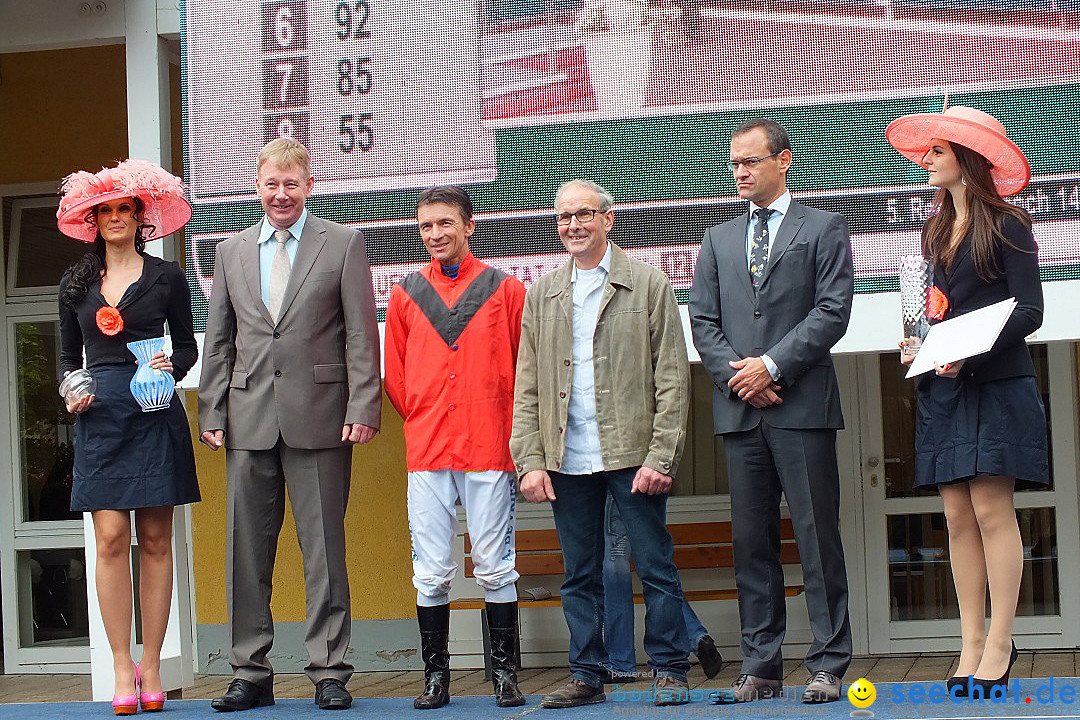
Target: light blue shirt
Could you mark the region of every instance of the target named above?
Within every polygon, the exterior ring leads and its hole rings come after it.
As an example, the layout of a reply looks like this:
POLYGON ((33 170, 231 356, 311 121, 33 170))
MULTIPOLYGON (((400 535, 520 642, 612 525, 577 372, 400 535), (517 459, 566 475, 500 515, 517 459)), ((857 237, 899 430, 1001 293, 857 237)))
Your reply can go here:
MULTIPOLYGON (((260 280, 261 297, 265 305, 269 307, 269 285, 273 258, 277 250, 277 244, 274 235, 276 229, 271 224, 265 216, 262 223, 258 240, 259 248, 260 280)), ((294 265, 300 237, 302 236, 308 214, 306 207, 300 217, 289 229, 291 236, 285 243, 285 247, 290 259, 290 264, 294 265)))
POLYGON ((593 343, 597 319, 610 271, 612 252, 610 242, 605 253, 597 268, 583 271, 574 265, 571 276, 573 292, 573 370, 563 460, 559 471, 564 474, 581 475, 604 471, 596 413, 593 354, 593 343))
MULTIPOLYGON (((783 220, 787 213, 792 199, 790 191, 786 191, 766 207, 772 211, 767 222, 770 239, 767 258, 770 258, 783 220)), ((747 271, 749 271, 753 233, 756 219, 753 213, 762 207, 750 201, 749 216, 746 234, 746 249, 747 271)), ((762 359, 774 380, 778 380, 780 376, 780 371, 777 365, 767 354, 762 354, 762 359)))

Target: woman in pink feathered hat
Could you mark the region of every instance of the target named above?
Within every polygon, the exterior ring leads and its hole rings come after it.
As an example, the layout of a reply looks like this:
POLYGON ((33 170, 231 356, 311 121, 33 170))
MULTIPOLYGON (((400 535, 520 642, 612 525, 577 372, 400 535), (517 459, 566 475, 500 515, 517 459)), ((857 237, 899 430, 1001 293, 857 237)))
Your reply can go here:
POLYGON ((74 239, 93 244, 89 252, 63 275, 59 291, 62 389, 68 389, 88 371, 96 387, 92 394, 72 392, 64 398, 69 412, 77 413, 71 510, 92 512, 96 541, 96 585, 100 609, 114 660, 115 693, 112 706, 117 716, 162 709, 164 702, 160 674, 160 654, 169 615, 172 577, 172 522, 174 506, 199 501, 192 442, 184 410, 175 392, 167 409, 144 413, 128 387, 137 365, 126 343, 163 336, 166 322, 172 339, 172 354, 156 353, 149 366, 182 379, 197 360, 188 283, 179 265, 144 253, 145 242, 178 231, 193 215, 181 180, 151 163, 129 159, 97 173, 77 172, 65 178, 57 217, 59 230, 74 239), (138 538, 143 650, 141 666, 134 666, 131 658, 132 582, 129 564, 132 509, 138 538))
POLYGON ((962 648, 957 673, 946 681, 951 694, 963 696, 977 686, 988 700, 993 686, 1007 682, 1018 652, 1011 639, 1024 558, 1012 494, 1016 488, 1045 488, 1049 479, 1046 416, 1035 378, 1035 367, 1024 339, 1042 325, 1043 301, 1036 246, 1028 213, 1003 199, 1024 189, 1032 173, 1023 152, 1008 138, 1002 124, 988 113, 957 105, 940 113, 921 113, 897 118, 886 130, 887 140, 904 156, 927 169, 929 185, 936 187, 935 210, 922 229, 922 253, 935 267, 928 313, 934 321, 946 320, 1013 297, 1018 303, 990 351, 943 367, 921 378, 917 387, 916 450, 916 487, 936 488, 942 497, 948 529, 950 563, 960 611, 962 648), (985 624, 986 591, 990 595, 991 621, 988 631, 985 624))

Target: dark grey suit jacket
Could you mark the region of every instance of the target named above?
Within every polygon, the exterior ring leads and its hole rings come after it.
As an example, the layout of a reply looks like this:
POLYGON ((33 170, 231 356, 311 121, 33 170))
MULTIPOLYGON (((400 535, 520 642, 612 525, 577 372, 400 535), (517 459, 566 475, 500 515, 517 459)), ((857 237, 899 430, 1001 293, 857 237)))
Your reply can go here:
POLYGON ((747 213, 705 231, 688 307, 695 346, 714 382, 714 425, 717 434, 751 430, 761 422, 787 429, 842 429, 844 423, 834 367, 829 350, 846 332, 853 298, 853 265, 846 222, 842 216, 809 208, 793 200, 774 240, 768 264, 757 292, 751 286, 746 254, 747 213), (782 403, 758 410, 732 393, 727 383, 735 373, 728 361, 768 354, 779 368, 782 403))
POLYGON ((341 448, 341 430, 344 423, 360 423, 379 429, 381 416, 381 383, 379 337, 370 268, 362 233, 308 214, 276 325, 262 300, 258 243, 259 223, 218 244, 213 286, 208 311, 199 394, 200 430, 225 429, 225 444, 230 449, 265 450, 273 448, 280 435, 288 446, 300 449, 341 448))

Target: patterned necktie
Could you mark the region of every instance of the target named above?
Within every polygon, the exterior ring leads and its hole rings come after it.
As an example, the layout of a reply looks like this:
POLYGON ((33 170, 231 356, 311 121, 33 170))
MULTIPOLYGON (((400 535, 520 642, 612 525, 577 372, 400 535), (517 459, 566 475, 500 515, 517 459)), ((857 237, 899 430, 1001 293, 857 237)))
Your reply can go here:
POLYGON ((275 230, 274 235, 278 247, 272 260, 270 276, 268 309, 273 320, 277 322, 279 313, 291 271, 291 261, 285 243, 292 236, 289 230, 275 230))
POLYGON ((769 217, 773 211, 767 208, 760 208, 754 211, 755 221, 751 243, 749 267, 752 285, 756 289, 761 281, 768 261, 770 238, 768 223, 769 217))

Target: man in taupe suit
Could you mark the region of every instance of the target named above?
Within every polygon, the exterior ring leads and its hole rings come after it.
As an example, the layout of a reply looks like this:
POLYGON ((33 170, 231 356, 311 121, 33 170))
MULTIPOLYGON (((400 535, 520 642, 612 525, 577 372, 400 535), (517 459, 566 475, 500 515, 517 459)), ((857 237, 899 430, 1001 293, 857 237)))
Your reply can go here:
POLYGON ((269 142, 259 155, 256 186, 265 212, 264 220, 219 244, 205 338, 199 397, 201 441, 215 450, 227 446, 228 513, 227 572, 226 580, 234 677, 226 694, 210 703, 221 712, 273 704, 273 670, 266 656, 274 642, 270 602, 274 558, 288 490, 304 560, 308 627, 306 641, 310 661, 305 670, 316 687, 315 700, 321 709, 344 709, 352 704, 345 686, 354 669, 345 659, 351 636, 351 617, 344 537, 344 516, 349 493, 352 444, 369 442, 379 430, 381 410, 379 339, 370 269, 361 233, 310 215, 304 205, 313 188, 308 151, 300 144, 286 138, 269 142))

